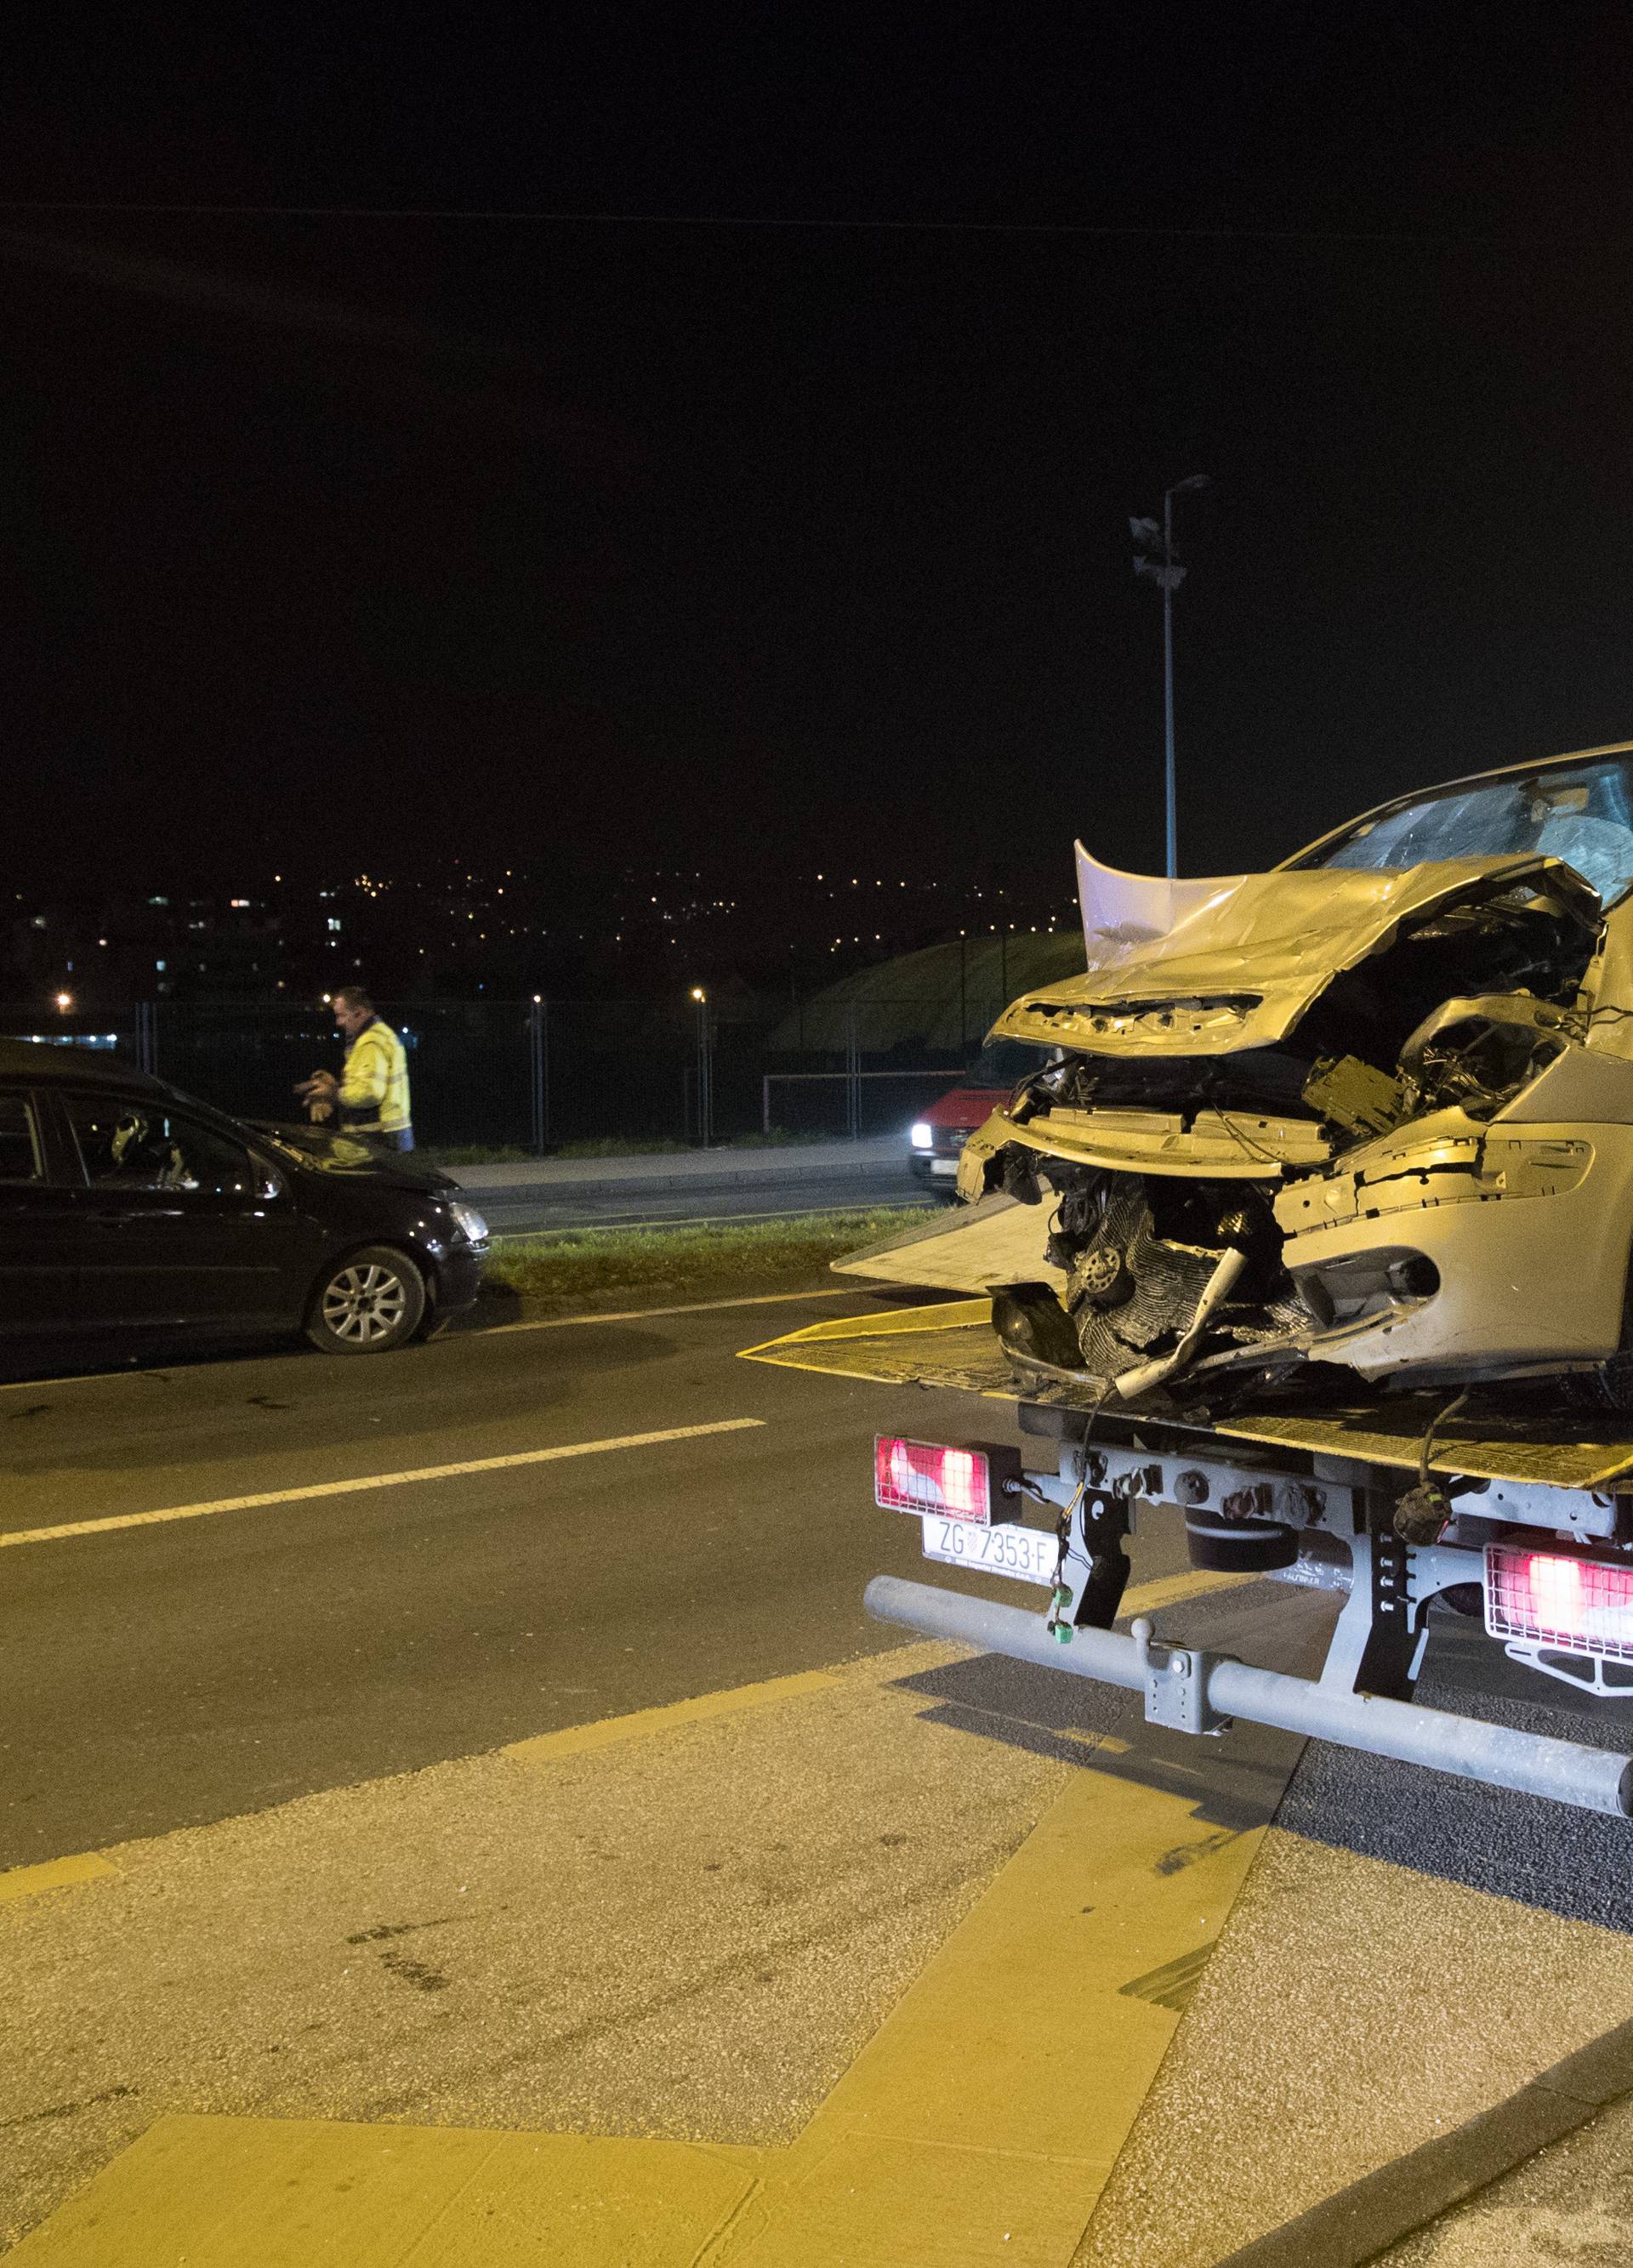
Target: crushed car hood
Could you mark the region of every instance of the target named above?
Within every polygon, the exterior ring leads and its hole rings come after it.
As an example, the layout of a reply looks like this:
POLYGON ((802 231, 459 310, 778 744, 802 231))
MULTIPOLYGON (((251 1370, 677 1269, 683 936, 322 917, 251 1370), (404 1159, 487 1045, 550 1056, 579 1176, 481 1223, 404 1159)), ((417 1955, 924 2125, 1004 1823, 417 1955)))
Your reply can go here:
POLYGON ((1220 1055, 1274 1044, 1288 1035, 1334 977, 1392 944, 1407 924, 1423 922, 1437 912, 1528 889, 1592 929, 1600 918, 1598 895, 1574 870, 1557 858, 1533 854, 1463 858, 1379 871, 1318 867, 1183 881, 1130 875, 1100 865, 1078 843, 1076 856, 1088 967, 1086 975, 1023 996, 996 1022, 990 1035, 1117 1056, 1220 1055))

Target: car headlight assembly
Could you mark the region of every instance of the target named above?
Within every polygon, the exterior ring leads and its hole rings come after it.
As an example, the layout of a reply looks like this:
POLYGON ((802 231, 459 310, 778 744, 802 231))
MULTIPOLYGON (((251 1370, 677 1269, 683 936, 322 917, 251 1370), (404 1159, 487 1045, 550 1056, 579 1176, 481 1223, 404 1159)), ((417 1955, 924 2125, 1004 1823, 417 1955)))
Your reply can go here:
POLYGON ((915 1150, 929 1151, 933 1144, 933 1130, 929 1123, 925 1122, 917 1122, 913 1124, 910 1133, 910 1145, 915 1150))
POLYGON ((489 1233, 485 1219, 475 1208, 463 1204, 454 1203, 448 1209, 461 1233, 471 1245, 487 1242, 489 1233))

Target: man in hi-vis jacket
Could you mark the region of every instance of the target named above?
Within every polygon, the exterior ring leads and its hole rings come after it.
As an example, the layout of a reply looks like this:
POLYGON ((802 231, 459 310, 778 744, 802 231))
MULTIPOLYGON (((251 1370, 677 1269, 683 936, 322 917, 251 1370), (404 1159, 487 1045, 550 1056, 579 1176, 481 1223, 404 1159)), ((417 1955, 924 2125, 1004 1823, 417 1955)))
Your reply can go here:
POLYGON ((355 984, 344 986, 332 997, 334 1023, 349 1042, 343 1071, 338 1081, 331 1071, 319 1071, 296 1089, 314 1105, 330 1105, 337 1113, 342 1130, 366 1135, 382 1148, 406 1152, 414 1147, 406 1054, 399 1035, 379 1017, 365 988, 355 984))

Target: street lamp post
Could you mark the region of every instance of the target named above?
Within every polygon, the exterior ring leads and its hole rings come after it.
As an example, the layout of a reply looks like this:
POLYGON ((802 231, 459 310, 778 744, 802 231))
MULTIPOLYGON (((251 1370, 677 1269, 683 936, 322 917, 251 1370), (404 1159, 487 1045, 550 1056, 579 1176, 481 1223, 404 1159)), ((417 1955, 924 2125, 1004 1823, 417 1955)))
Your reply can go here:
POLYGON ((550 1142, 549 1042, 549 1003, 541 993, 532 996, 529 1031, 532 1099, 533 1143, 535 1154, 543 1156, 550 1142))
POLYGON ((1172 594, 1185 578, 1186 570, 1173 560, 1171 503, 1175 497, 1201 490, 1211 484, 1209 475, 1192 475, 1164 492, 1161 525, 1152 518, 1131 517, 1128 524, 1137 549, 1134 563, 1135 574, 1156 581, 1163 591, 1165 781, 1165 870, 1170 880, 1177 876, 1177 785, 1174 733, 1171 610, 1172 594))
POLYGON ((696 1009, 697 1032, 698 1124, 700 1145, 707 1148, 713 1138, 713 1030, 711 1015, 706 989, 696 985, 690 992, 696 1009))

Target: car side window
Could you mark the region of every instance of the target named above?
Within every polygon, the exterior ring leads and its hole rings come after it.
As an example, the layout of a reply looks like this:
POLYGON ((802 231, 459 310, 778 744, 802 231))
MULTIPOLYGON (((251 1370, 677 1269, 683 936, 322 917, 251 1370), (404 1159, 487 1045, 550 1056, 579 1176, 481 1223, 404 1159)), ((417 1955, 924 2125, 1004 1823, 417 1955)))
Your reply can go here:
POLYGON ((33 1110, 26 1097, 17 1094, 0 1095, 0 1182, 38 1182, 43 1178, 41 1154, 33 1110))
POLYGON ((247 1151, 201 1123, 144 1097, 99 1098, 69 1097, 66 1108, 86 1177, 93 1186, 249 1196, 263 1181, 247 1151))

